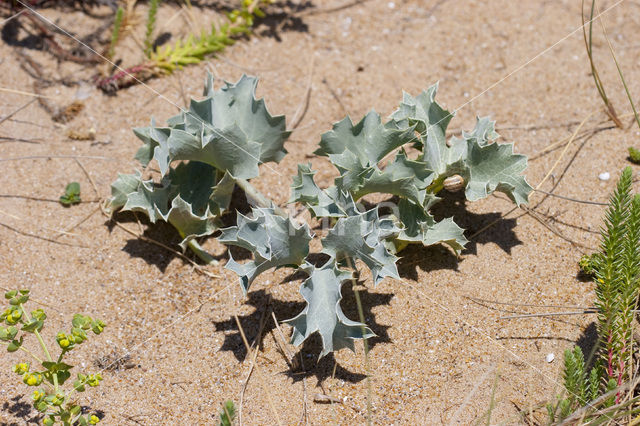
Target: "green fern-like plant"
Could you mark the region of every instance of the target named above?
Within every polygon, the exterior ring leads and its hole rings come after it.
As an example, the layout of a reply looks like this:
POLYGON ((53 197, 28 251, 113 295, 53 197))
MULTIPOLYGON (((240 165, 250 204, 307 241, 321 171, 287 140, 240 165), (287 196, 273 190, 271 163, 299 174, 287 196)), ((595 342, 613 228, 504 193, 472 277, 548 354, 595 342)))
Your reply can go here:
MULTIPOLYGON (((191 33, 185 40, 179 40, 173 45, 168 45, 156 53, 148 51, 148 56, 156 67, 163 72, 170 73, 183 66, 201 62, 205 56, 224 50, 228 46, 233 45, 239 36, 250 34, 256 17, 265 17, 264 13, 259 7, 269 5, 273 0, 265 0, 251 1, 243 0, 241 7, 226 14, 227 22, 217 26, 213 23, 209 32, 204 31, 198 36, 191 33)), ((150 31, 149 23, 146 30, 150 31)))
MULTIPOLYGON (((579 347, 565 351, 565 362, 563 374, 566 397, 560 398, 556 406, 548 407, 552 423, 557 415, 562 419, 601 396, 616 389, 631 379, 634 352, 633 343, 633 319, 638 300, 640 280, 640 195, 632 196, 631 191, 633 172, 628 166, 622 173, 616 188, 610 199, 601 234, 602 240, 599 251, 581 261, 584 270, 594 275, 596 299, 595 303, 598 310, 598 345, 596 349, 597 358, 591 370, 587 375, 583 353, 579 347)), ((622 391, 601 402, 606 408, 619 403, 622 399, 622 391)))
POLYGON ((598 330, 600 341, 600 356, 606 368, 607 381, 614 378, 619 385, 628 380, 631 361, 631 344, 633 313, 638 295, 638 281, 640 270, 640 255, 639 251, 640 233, 640 195, 631 196, 632 174, 631 168, 626 168, 623 172, 616 189, 610 200, 610 204, 605 217, 605 223, 602 233, 601 254, 594 257, 594 267, 596 282, 596 305, 598 309, 598 330))

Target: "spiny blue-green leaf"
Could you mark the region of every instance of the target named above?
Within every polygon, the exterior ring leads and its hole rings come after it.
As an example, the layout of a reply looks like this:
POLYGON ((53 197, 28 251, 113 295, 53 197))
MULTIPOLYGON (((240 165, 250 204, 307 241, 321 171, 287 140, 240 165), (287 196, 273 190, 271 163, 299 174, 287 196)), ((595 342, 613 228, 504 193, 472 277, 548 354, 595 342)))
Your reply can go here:
POLYGON ((340 218, 322 241, 323 251, 339 261, 347 259, 360 259, 370 268, 375 285, 385 277, 399 278, 396 263, 397 257, 390 253, 385 246, 384 240, 398 234, 399 230, 394 226, 392 221, 387 219, 379 219, 377 208, 363 213, 359 213, 345 218, 340 218))
POLYGON ((217 217, 228 208, 235 182, 227 173, 218 180, 216 169, 204 163, 192 162, 181 164, 164 177, 159 185, 150 180, 142 180, 140 171, 129 175, 120 175, 112 185, 112 197, 109 201, 109 209, 113 211, 121 207, 123 211, 133 211, 145 213, 153 224, 161 219, 171 224, 176 228, 183 239, 179 245, 184 249, 189 241, 199 236, 210 235, 218 229, 217 217))
POLYGON ((191 205, 194 214, 201 216, 219 216, 228 208, 235 185, 234 179, 226 172, 220 179, 221 173, 211 166, 200 162, 191 162, 187 163, 180 163, 176 168, 171 170, 169 174, 169 181, 172 189, 171 196, 179 195, 184 201, 191 205))
POLYGON ((495 191, 504 192, 516 205, 527 204, 528 196, 532 189, 521 174, 527 166, 527 158, 523 155, 513 154, 513 144, 500 144, 494 143, 482 146, 476 139, 467 139, 467 157, 465 161, 466 170, 463 175, 468 182, 465 191, 466 198, 472 202, 486 197, 495 191))
POLYGON ((293 327, 291 343, 297 346, 301 344, 315 332, 319 332, 323 346, 320 357, 337 350, 344 348, 354 349, 354 339, 366 339, 376 335, 363 324, 348 319, 344 314, 340 306, 341 296, 341 287, 343 282, 352 278, 352 272, 340 270, 334 261, 329 261, 319 269, 307 263, 303 268, 311 276, 300 286, 300 292, 308 304, 300 314, 293 318, 285 321, 293 327))
POLYGON ((211 215, 206 215, 198 216, 192 212, 192 206, 178 196, 171 201, 171 207, 166 215, 162 216, 164 220, 172 225, 176 228, 183 239, 179 244, 182 249, 186 251, 186 244, 194 238, 212 234, 219 228, 215 216, 211 215))
POLYGON ((167 141, 171 131, 171 127, 156 127, 156 122, 152 119, 150 127, 133 128, 133 132, 145 144, 137 150, 135 157, 143 166, 147 166, 152 159, 155 159, 163 170, 167 169, 170 162, 167 141))
MULTIPOLYGON (((261 145, 248 139, 246 135, 237 124, 232 124, 228 127, 211 132, 204 131, 204 135, 193 135, 188 132, 178 129, 173 129, 167 143, 171 160, 188 160, 202 162, 213 166, 220 170, 228 172, 235 178, 249 179, 258 176, 259 172, 258 168, 261 145)), ((166 174, 166 170, 161 169, 166 174)))
POLYGON ((354 200, 350 193, 333 186, 325 190, 319 188, 313 178, 316 172, 310 169, 310 165, 298 165, 298 175, 293 178, 292 193, 289 203, 300 202, 306 206, 315 217, 343 217, 358 213, 354 200))
POLYGON ((318 155, 331 156, 331 160, 340 170, 351 165, 353 155, 363 167, 375 165, 387 154, 396 148, 414 140, 413 128, 400 129, 392 122, 382 125, 380 116, 375 111, 371 111, 358 123, 354 125, 349 117, 333 125, 333 129, 322 135, 319 149, 314 152, 318 155), (352 153, 345 158, 345 167, 341 166, 341 154, 346 152, 352 153))
POLYGON ((454 114, 442 108, 435 100, 435 96, 439 85, 436 83, 420 94, 415 98, 408 94, 403 92, 403 100, 398 109, 392 114, 392 118, 396 123, 399 128, 408 128, 415 125, 415 130, 421 134, 421 139, 428 144, 433 144, 438 147, 445 146, 446 139, 445 136, 447 127, 454 114))
POLYGON ((268 112, 263 99, 255 99, 255 90, 258 82, 256 78, 243 75, 238 82, 234 84, 226 82, 224 86, 218 91, 213 90, 212 79, 209 75, 205 84, 206 99, 198 101, 192 100, 188 111, 170 119, 169 123, 173 126, 184 125, 184 130, 192 134, 223 129, 236 125, 243 131, 249 141, 258 142, 261 147, 259 156, 260 162, 279 161, 287 154, 283 147, 285 141, 290 133, 286 131, 285 116, 273 116, 268 112))
POLYGON ((452 218, 446 218, 437 223, 433 217, 428 211, 430 206, 438 200, 436 197, 432 196, 425 206, 417 205, 407 200, 401 200, 398 204, 398 218, 403 227, 396 239, 401 241, 420 242, 426 246, 441 243, 449 245, 454 251, 458 252, 463 249, 468 241, 464 235, 464 230, 457 225, 452 218))
POLYGON ((152 224, 168 213, 170 196, 170 187, 168 179, 164 179, 160 184, 156 184, 153 180, 142 180, 141 171, 136 171, 135 174, 130 174, 126 175, 120 174, 117 180, 112 183, 112 197, 109 201, 109 209, 113 211, 121 207, 123 211, 128 211, 141 212, 147 215, 152 224))
POLYGON ((345 182, 347 174, 336 179, 336 185, 341 188, 347 189, 352 193, 354 198, 358 199, 367 194, 374 193, 386 193, 409 199, 420 204, 424 201, 425 190, 434 178, 434 173, 426 168, 425 163, 408 159, 405 153, 400 152, 393 161, 382 170, 375 166, 360 171, 356 176, 357 181, 348 186, 345 182))
POLYGON ((184 111, 168 120, 167 127, 159 128, 152 122, 151 127, 134 129, 135 134, 145 143, 135 156, 145 165, 152 159, 157 159, 163 176, 169 169, 169 165, 172 161, 184 159, 204 162, 224 171, 228 171, 233 177, 248 179, 258 175, 258 164, 272 161, 279 162, 285 155, 284 143, 290 133, 286 129, 285 116, 273 116, 268 112, 263 99, 255 99, 256 78, 243 75, 236 84, 228 83, 217 92, 212 89, 212 79, 209 75, 205 88, 206 97, 201 101, 192 100, 188 111, 184 111))
POLYGON ((218 239, 222 243, 242 247, 252 252, 255 259, 244 264, 236 263, 231 255, 226 267, 239 275, 242 288, 246 292, 253 281, 259 274, 274 267, 289 266, 297 266, 301 264, 309 252, 309 243, 312 238, 309 227, 305 224, 298 225, 290 219, 275 215, 273 209, 253 208, 251 218, 238 213, 237 226, 222 229, 222 233, 218 239))
POLYGON ((473 201, 484 198, 495 191, 503 192, 518 205, 527 203, 529 194, 532 189, 521 174, 527 166, 526 156, 513 154, 513 144, 498 144, 491 141, 499 136, 495 131, 494 122, 485 117, 478 118, 474 130, 470 132, 463 132, 462 138, 453 137, 450 141, 449 146, 438 141, 427 141, 420 159, 427 164, 427 168, 436 172, 438 176, 435 181, 440 182, 445 178, 454 174, 459 174, 464 177, 466 184, 466 189, 465 193, 468 200, 473 201))
POLYGON ((470 140, 475 140, 478 144, 482 146, 486 145, 495 140, 501 136, 495 131, 495 121, 491 121, 489 117, 478 117, 473 131, 469 133, 463 131, 463 139, 470 140))

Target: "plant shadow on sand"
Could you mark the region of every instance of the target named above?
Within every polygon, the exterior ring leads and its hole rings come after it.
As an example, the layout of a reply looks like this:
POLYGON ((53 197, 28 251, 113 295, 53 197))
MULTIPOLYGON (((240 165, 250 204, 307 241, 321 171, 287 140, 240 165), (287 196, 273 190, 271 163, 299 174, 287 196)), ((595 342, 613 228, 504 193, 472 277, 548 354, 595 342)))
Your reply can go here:
MULTIPOLYGON (((138 232, 138 221, 144 228, 144 236, 173 249, 178 252, 183 252, 179 245, 182 240, 176 229, 171 225, 161 220, 154 224, 149 221, 147 215, 142 213, 136 214, 129 211, 117 211, 105 224, 111 233, 116 226, 115 222, 128 225, 127 228, 138 232)), ((146 263, 157 267, 161 272, 165 272, 168 266, 177 254, 160 246, 144 240, 131 236, 122 249, 132 257, 143 259, 146 263)), ((222 227, 235 226, 235 211, 248 215, 251 209, 243 192, 236 187, 228 211, 234 214, 226 214, 221 217, 222 227)), ((229 252, 235 260, 251 259, 251 253, 247 250, 234 246, 227 246, 225 252, 217 256, 212 256, 217 260, 229 259, 229 252)), ((184 254, 189 258, 199 263, 201 262, 188 249, 184 254)), ((201 243, 217 234, 200 239, 201 243)))
POLYGON ((502 218, 502 212, 495 212, 478 214, 470 212, 465 209, 466 200, 463 192, 443 194, 443 200, 435 205, 432 211, 436 220, 440 220, 445 217, 449 217, 453 216, 456 223, 465 230, 465 236, 470 240, 466 245, 463 254, 477 254, 477 245, 482 244, 493 243, 497 245, 505 252, 510 254, 513 247, 524 244, 518 238, 514 231, 518 221, 514 218, 502 218), (483 231, 474 238, 469 238, 481 229, 483 231), (483 230, 486 226, 495 222, 493 225, 483 230))
MULTIPOLYGON (((21 399, 24 397, 22 395, 18 395, 5 402, 1 406, 2 411, 22 420, 26 424, 40 424, 43 416, 35 410, 31 404, 21 399)), ((0 426, 10 426, 17 425, 19 424, 14 422, 10 423, 1 422, 0 426)))
MULTIPOLYGON (((250 314, 238 317, 250 345, 256 339, 261 321, 264 317, 263 340, 275 327, 269 311, 274 312, 279 321, 292 318, 299 314, 306 306, 306 302, 286 302, 271 298, 264 289, 248 292, 248 299, 244 304, 254 306, 255 310, 250 314)), ((296 381, 314 374, 320 382, 332 375, 334 355, 330 354, 318 361, 318 357, 322 349, 322 343, 319 335, 315 334, 304 342, 293 358, 294 367, 285 373, 296 381), (299 361, 302 356, 304 369, 299 361)), ((362 290, 360 293, 366 324, 377 336, 368 340, 369 348, 373 348, 376 344, 390 342, 387 325, 378 324, 372 311, 373 306, 388 305, 394 295, 389 293, 372 293, 362 290)), ((231 351, 239 361, 243 361, 247 356, 247 351, 234 318, 230 318, 224 321, 214 322, 215 330, 228 332, 220 349, 224 351, 231 351)), ((355 298, 350 284, 346 282, 342 288, 343 301, 341 305, 346 316, 353 320, 357 320, 358 316, 355 298)), ((356 382, 361 380, 366 376, 350 372, 338 365, 336 369, 336 376, 342 380, 356 382)))
MULTIPOLYGON (((501 213, 493 213, 475 214, 466 210, 464 193, 460 192, 451 194, 447 193, 440 203, 435 205, 432 211, 436 220, 439 221, 446 217, 453 217, 456 224, 465 230, 465 234, 467 238, 491 223, 496 222, 467 243, 461 254, 477 255, 477 244, 494 243, 507 253, 511 253, 512 248, 523 243, 514 232, 517 222, 515 218, 501 218, 501 213)), ((443 244, 438 244, 426 247, 419 244, 411 244, 401 252, 397 263, 400 276, 407 279, 418 280, 418 267, 425 272, 429 272, 442 269, 457 270, 459 261, 454 252, 447 246, 443 244)))

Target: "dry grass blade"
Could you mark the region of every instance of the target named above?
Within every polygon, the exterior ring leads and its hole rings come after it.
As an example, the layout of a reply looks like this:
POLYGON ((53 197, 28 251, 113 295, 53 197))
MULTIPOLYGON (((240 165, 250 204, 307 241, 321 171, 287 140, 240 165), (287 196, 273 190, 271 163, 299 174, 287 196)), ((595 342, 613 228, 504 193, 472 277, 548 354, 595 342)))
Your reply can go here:
POLYGON ((312 57, 309 67, 307 86, 302 100, 292 120, 290 130, 295 130, 300 124, 306 113, 308 109, 310 97, 312 86, 312 82, 315 60, 315 56, 312 57))
MULTIPOLYGON (((251 347, 248 342, 246 335, 237 315, 234 315, 235 321, 237 325, 248 354, 251 355, 252 351, 251 347)), ((276 410, 271 397, 271 394, 268 390, 266 393, 269 405, 278 425, 282 425, 277 410, 276 410)), ((238 417, 238 423, 242 425, 242 403, 239 408, 238 417)), ((261 372, 258 364, 253 361, 250 371, 255 367, 258 374, 261 375, 261 372)), ((256 348, 256 355, 258 351, 258 348, 256 348)))
POLYGON ((606 40, 611 54, 614 61, 621 80, 632 109, 634 117, 639 129, 640 129, 640 118, 636 109, 633 99, 631 95, 625 79, 621 68, 614 51, 613 47, 609 38, 605 27, 604 22, 602 17, 600 17, 599 20, 606 40))
POLYGON ((34 102, 38 99, 37 98, 33 98, 6 116, 0 119, 0 124, 4 123, 4 122, 12 117, 16 114, 29 106, 34 102))
MULTIPOLYGON (((248 354, 246 355, 251 356, 251 363, 249 371, 243 385, 240 396, 239 409, 239 421, 241 424, 241 416, 245 393, 250 379, 256 363, 256 359, 259 352, 259 348, 261 343, 263 330, 266 323, 267 311, 270 311, 270 296, 267 302, 266 307, 261 316, 258 333, 251 347, 247 347, 248 354), (255 346, 252 355, 250 350, 255 346)), ((242 329, 241 325, 237 316, 235 316, 236 323, 238 324, 239 329, 242 329)), ((246 338, 242 330, 243 340, 247 344, 246 338)))
POLYGON ((606 106, 606 112, 619 128, 623 128, 623 124, 618 117, 616 112, 612 104, 607 96, 598 72, 593 60, 592 38, 593 32, 593 23, 596 0, 592 0, 589 22, 589 31, 587 37, 586 23, 584 17, 584 6, 585 0, 582 0, 582 5, 581 9, 583 37, 584 39, 586 51, 588 56, 595 85, 601 98, 606 106))
POLYGON ((582 200, 570 197, 560 195, 538 189, 534 189, 534 191, 538 192, 557 198, 563 199, 565 200, 583 204, 595 205, 602 206, 607 206, 608 204, 609 203, 591 201, 587 200, 582 200))

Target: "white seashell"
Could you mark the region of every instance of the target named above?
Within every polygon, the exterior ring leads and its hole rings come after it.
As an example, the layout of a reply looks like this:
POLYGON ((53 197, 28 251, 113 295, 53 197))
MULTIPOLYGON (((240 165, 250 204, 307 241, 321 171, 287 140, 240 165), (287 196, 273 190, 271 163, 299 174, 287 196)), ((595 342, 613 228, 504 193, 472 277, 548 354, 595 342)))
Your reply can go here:
POLYGON ((603 172, 598 175, 598 178, 602 181, 608 181, 610 178, 610 173, 608 172, 603 172))
POLYGON ((546 355, 545 360, 548 363, 550 363, 554 361, 555 357, 554 353, 550 353, 546 355))

